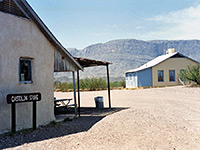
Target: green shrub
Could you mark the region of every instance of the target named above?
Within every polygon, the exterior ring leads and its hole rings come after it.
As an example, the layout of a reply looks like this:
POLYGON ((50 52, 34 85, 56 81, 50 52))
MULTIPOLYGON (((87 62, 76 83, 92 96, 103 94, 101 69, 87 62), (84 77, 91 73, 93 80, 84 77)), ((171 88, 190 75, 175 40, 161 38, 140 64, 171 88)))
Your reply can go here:
POLYGON ((98 89, 101 88, 103 89, 106 88, 106 80, 105 80, 102 78, 90 78, 92 79, 88 78, 84 78, 86 79, 81 79, 80 82, 80 89, 84 90, 87 89, 93 91, 98 89))
POLYGON ((112 87, 110 88, 123 87, 124 89, 125 85, 125 80, 121 80, 123 81, 119 81, 111 82, 110 86, 112 87))
POLYGON ((52 126, 57 126, 61 123, 55 121, 54 119, 53 121, 51 121, 49 125, 52 126))
MULTIPOLYGON (((107 88, 107 84, 106 80, 101 77, 97 78, 90 78, 80 79, 79 81, 80 89, 84 90, 88 90, 92 91, 99 90, 99 89, 103 90, 107 88)), ((58 89, 63 92, 66 92, 70 90, 71 89, 73 89, 73 83, 69 83, 65 82, 66 83, 60 83, 56 82, 55 84, 54 82, 54 86, 55 90, 58 89)), ((110 85, 111 88, 116 87, 125 87, 125 80, 123 80, 121 81, 111 82, 110 85)), ((76 89, 77 87, 77 81, 76 83, 76 89)))
POLYGON ((184 71, 181 71, 179 76, 180 76, 183 81, 193 81, 197 83, 199 86, 200 84, 200 65, 195 65, 191 66, 188 66, 188 68, 183 70, 184 71))
POLYGON ((126 86, 125 80, 124 78, 121 82, 121 85, 124 89, 126 86))

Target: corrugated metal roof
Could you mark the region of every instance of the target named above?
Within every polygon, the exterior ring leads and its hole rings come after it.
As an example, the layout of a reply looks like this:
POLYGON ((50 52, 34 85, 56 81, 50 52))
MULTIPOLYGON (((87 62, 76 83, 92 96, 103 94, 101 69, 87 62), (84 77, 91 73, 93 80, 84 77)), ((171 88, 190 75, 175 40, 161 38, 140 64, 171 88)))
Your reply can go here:
POLYGON ((113 64, 108 62, 102 61, 94 60, 86 58, 82 58, 74 57, 79 63, 83 68, 87 67, 102 66, 106 66, 110 64, 113 64))
POLYGON ((185 56, 177 52, 175 52, 175 53, 163 55, 159 56, 143 65, 138 68, 131 70, 130 70, 125 73, 134 72, 141 71, 142 70, 153 67, 170 58, 178 54, 182 56, 185 56))

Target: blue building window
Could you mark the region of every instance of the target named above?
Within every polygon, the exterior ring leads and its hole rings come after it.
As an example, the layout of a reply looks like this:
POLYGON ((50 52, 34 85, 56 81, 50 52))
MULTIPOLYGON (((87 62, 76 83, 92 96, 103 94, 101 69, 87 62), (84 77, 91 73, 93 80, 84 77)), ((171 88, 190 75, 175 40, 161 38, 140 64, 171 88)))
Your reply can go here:
POLYGON ((129 80, 132 80, 132 73, 130 73, 129 76, 129 80))
POLYGON ((132 80, 133 76, 133 74, 131 73, 126 73, 126 80, 132 80))
POLYGON ((128 73, 126 73, 126 80, 128 80, 128 73))
POLYGON ((22 83, 32 83, 32 59, 28 58, 23 58, 21 57, 19 61, 19 82, 22 83))
POLYGON ((158 82, 164 82, 164 70, 158 70, 158 82))
POLYGON ((169 81, 171 82, 175 82, 175 70, 169 70, 169 81))

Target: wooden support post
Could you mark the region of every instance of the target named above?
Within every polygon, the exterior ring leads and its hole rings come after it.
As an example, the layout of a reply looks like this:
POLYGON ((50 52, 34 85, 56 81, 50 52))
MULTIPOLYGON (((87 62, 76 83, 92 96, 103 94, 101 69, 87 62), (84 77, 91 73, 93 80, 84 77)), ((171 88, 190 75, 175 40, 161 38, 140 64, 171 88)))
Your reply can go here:
POLYGON ((76 96, 76 87, 75 76, 75 72, 73 71, 72 73, 73 77, 73 81, 74 95, 74 99, 75 111, 75 115, 77 115, 77 109, 76 96))
POLYGON ((109 64, 106 65, 107 71, 107 76, 108 90, 108 96, 109 104, 109 108, 111 108, 111 103, 110 90, 110 86, 109 73, 109 64))
POLYGON ((37 126, 37 122, 36 119, 37 121, 36 115, 37 117, 37 112, 36 101, 33 101, 33 130, 36 130, 37 126))
POLYGON ((16 131, 16 105, 17 104, 13 103, 11 105, 11 113, 12 127, 12 133, 15 133, 16 131))
POLYGON ((79 78, 80 80, 79 75, 79 70, 77 70, 77 77, 78 91, 78 112, 80 118, 80 89, 79 78))

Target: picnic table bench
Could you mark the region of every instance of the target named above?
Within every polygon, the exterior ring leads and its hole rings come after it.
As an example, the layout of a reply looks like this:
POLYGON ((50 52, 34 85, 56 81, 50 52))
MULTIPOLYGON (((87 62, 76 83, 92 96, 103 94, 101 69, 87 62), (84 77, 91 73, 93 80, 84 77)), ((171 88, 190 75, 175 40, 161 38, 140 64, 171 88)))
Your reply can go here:
POLYGON ((76 107, 77 107, 76 103, 72 104, 69 103, 73 100, 72 98, 66 99, 56 99, 56 97, 54 97, 54 114, 56 114, 56 106, 60 106, 60 105, 64 106, 65 109, 68 109, 69 106, 73 106, 75 110, 75 115, 76 113, 76 107))
POLYGON ((54 105, 55 107, 61 105, 57 103, 59 103, 59 102, 64 106, 68 107, 69 106, 74 106, 74 104, 69 105, 69 104, 72 99, 73 98, 67 99, 58 99, 54 98, 54 105))

